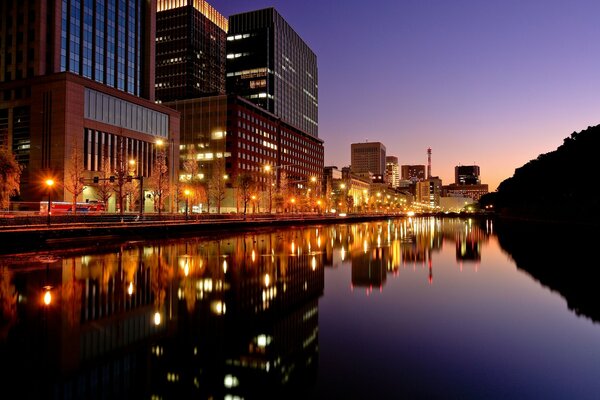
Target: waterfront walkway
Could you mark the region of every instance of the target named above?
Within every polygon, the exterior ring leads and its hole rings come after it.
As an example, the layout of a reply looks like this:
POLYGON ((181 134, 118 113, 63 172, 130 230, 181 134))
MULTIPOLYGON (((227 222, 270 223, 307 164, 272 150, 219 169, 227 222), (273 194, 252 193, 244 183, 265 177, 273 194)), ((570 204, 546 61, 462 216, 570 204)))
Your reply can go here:
POLYGON ((209 214, 200 216, 192 215, 186 219, 184 215, 174 214, 148 214, 141 218, 134 214, 108 214, 104 215, 51 216, 49 225, 46 217, 37 215, 8 218, 0 218, 0 254, 4 254, 29 251, 39 251, 76 246, 98 246, 104 243, 148 239, 163 239, 194 235, 223 234, 272 227, 302 225, 315 225, 358 222, 402 217, 402 215, 376 214, 357 214, 349 216, 308 214, 247 214, 246 216, 238 214, 209 214))

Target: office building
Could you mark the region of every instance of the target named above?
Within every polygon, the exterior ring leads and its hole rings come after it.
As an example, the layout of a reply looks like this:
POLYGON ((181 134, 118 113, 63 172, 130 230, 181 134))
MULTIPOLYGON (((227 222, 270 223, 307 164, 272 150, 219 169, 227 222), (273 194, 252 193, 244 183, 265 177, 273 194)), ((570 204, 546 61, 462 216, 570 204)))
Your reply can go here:
POLYGON ((161 102, 165 102, 211 95, 225 94, 225 74, 227 19, 219 13, 204 0, 158 0, 158 11, 156 17, 156 99, 161 102))
POLYGON ((423 206, 430 210, 433 210, 440 205, 440 198, 442 195, 442 180, 438 177, 432 177, 427 179, 416 183, 416 191, 415 195, 417 203, 419 203, 423 206))
MULTIPOLYGON (((229 191, 224 200, 224 207, 232 211, 237 210, 237 201, 234 188, 237 177, 243 174, 251 175, 260 192, 267 191, 271 184, 287 183, 289 191, 307 187, 312 177, 322 177, 324 162, 324 150, 323 141, 288 124, 278 117, 242 97, 233 95, 222 95, 165 103, 181 113, 181 150, 182 164, 188 159, 196 159, 199 165, 198 178, 205 183, 214 173, 215 164, 223 163, 229 191), (270 171, 264 169, 268 164, 270 171)), ((179 180, 184 183, 196 179, 182 171, 179 180)), ((268 208, 265 200, 260 202, 260 209, 268 208)))
POLYGON ((425 172, 425 165, 401 165, 401 180, 409 180, 413 182, 423 181, 426 177, 425 172))
POLYGON ((400 177, 398 163, 398 158, 394 156, 386 156, 386 180, 389 185, 394 188, 398 188, 400 181, 400 177))
POLYGON ((476 185, 480 184, 480 170, 479 166, 475 165, 461 166, 460 165, 455 167, 455 185, 476 185))
POLYGON ((227 93, 239 95, 258 105, 288 124, 315 137, 318 137, 318 81, 317 58, 311 49, 275 9, 269 8, 235 15, 229 17, 229 30, 227 38, 227 76, 226 81, 227 93))
POLYGON ((443 187, 443 195, 449 197, 467 197, 477 201, 485 194, 489 192, 488 184, 458 184, 454 183, 443 187))
POLYGON ((61 72, 69 72, 149 100, 154 100, 154 21, 156 9, 155 1, 123 0, 64 0, 60 1, 3 1, 0 5, 0 36, 2 40, 0 47, 0 82, 4 83, 61 72))
MULTIPOLYGON (((170 160, 177 158, 179 118, 177 113, 154 103, 154 46, 156 1, 132 0, 64 0, 60 1, 5 1, 0 3, 0 143, 13 152, 22 168, 20 200, 37 202, 49 194, 40 183, 51 174, 58 184, 52 200, 71 200, 72 195, 67 191, 68 169, 74 154, 84 156, 84 178, 89 179, 107 164, 113 172, 118 159, 136 158, 136 174, 148 177, 157 151, 154 143, 161 138, 170 144, 170 160)), ((96 200, 95 186, 90 184, 78 200, 96 200)), ((114 210, 114 195, 108 210, 114 210)))
POLYGON ((367 142, 363 143, 351 143, 351 171, 355 174, 370 173, 376 175, 385 175, 386 171, 386 148, 381 142, 367 142))

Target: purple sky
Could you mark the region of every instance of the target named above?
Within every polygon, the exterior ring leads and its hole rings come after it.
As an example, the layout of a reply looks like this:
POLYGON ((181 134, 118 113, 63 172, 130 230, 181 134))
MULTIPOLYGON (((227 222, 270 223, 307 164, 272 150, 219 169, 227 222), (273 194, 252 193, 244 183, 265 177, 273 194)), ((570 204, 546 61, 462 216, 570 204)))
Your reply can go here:
POLYGON ((569 134, 600 123, 600 4, 598 0, 452 0, 413 0, 333 1, 327 0, 279 1, 247 0, 208 0, 224 16, 251 10, 274 6, 317 55, 319 71, 319 137, 325 141, 325 164, 342 167, 350 164, 350 142, 383 141, 389 155, 397 156, 400 164, 427 164, 426 149, 432 147, 432 173, 441 177, 445 185, 454 182, 454 166, 476 164, 481 167, 481 179, 493 190, 518 167, 541 154, 556 149, 569 134))

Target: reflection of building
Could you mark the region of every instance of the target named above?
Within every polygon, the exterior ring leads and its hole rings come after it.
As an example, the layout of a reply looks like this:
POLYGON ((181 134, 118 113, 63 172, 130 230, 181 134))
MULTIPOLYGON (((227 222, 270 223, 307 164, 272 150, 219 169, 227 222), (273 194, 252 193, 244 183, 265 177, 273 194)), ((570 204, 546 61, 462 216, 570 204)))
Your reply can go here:
POLYGON ((318 137, 318 80, 317 57, 303 40, 273 7, 230 16, 227 43, 227 93, 235 93, 258 105, 262 108, 279 117, 286 123, 314 137, 318 137))
POLYGON ((181 276, 178 283, 179 305, 177 331, 159 344, 160 352, 152 358, 153 382, 153 394, 177 393, 181 396, 201 392, 206 397, 226 397, 253 398, 268 386, 270 393, 285 393, 290 386, 308 386, 303 383, 314 378, 318 355, 318 298, 322 295, 324 286, 324 271, 322 259, 318 254, 321 244, 320 234, 311 229, 290 234, 285 232, 248 235, 205 243, 201 254, 195 254, 198 245, 186 246, 188 264, 194 264, 187 276, 181 276), (190 384, 193 376, 197 378, 197 387, 190 384))
POLYGON ((373 287, 382 288, 386 281, 387 265, 389 258, 389 249, 380 247, 369 250, 365 252, 363 251, 352 254, 352 269, 351 278, 353 287, 365 287, 372 289, 373 287))
POLYGON ((225 94, 225 50, 227 26, 227 19, 220 14, 204 0, 188 0, 175 2, 171 0, 158 0, 158 11, 156 17, 156 97, 161 102, 200 97, 206 95, 225 94))

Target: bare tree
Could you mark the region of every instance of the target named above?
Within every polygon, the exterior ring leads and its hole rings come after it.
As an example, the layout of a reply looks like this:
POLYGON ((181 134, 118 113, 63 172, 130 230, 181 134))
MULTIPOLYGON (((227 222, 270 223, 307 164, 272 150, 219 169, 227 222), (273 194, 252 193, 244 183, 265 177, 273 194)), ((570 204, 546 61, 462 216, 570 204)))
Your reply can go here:
POLYGON ((115 175, 115 183, 114 190, 117 197, 116 202, 120 215, 123 215, 124 209, 124 201, 127 195, 124 190, 124 186, 128 181, 128 177, 131 171, 131 167, 129 161, 125 155, 124 138, 120 136, 117 139, 117 145, 116 164, 114 173, 115 175))
POLYGON ((72 211, 75 216, 77 210, 77 202, 80 196, 83 192, 85 188, 84 179, 84 174, 85 170, 82 149, 78 140, 77 139, 71 148, 71 156, 65 172, 64 189, 72 195, 72 211))
POLYGON ((96 191, 96 196, 98 200, 104 204, 104 209, 108 211, 108 204, 109 200, 112 196, 113 189, 110 180, 111 170, 110 159, 107 157, 106 152, 103 152, 102 164, 102 168, 99 172, 99 180, 97 184, 96 191))
POLYGON ((197 160, 197 154, 192 148, 188 152, 186 159, 183 164, 183 168, 187 176, 187 185, 192 193, 191 200, 192 204, 207 203, 207 195, 206 186, 202 178, 200 165, 197 160))
POLYGON ((4 147, 0 147, 0 209, 9 209, 10 197, 19 194, 20 183, 20 179, 22 168, 18 163, 14 155, 4 147))
POLYGON ((254 186, 254 179, 250 174, 244 173, 239 175, 237 179, 238 191, 239 198, 243 205, 243 215, 246 216, 247 210, 247 206, 251 199, 252 195, 252 190, 254 186))
POLYGON ((169 195, 169 183, 168 168, 166 162, 166 156, 164 151, 157 151, 153 166, 152 173, 149 180, 149 185, 154 201, 154 209, 161 215, 164 204, 164 199, 169 195))
POLYGON ((284 209, 286 203, 290 200, 289 197, 290 194, 289 181, 286 171, 281 171, 279 175, 278 184, 277 182, 275 198, 276 207, 281 213, 284 209))
POLYGON ((228 177, 227 178, 225 167, 225 162, 224 158, 217 158, 214 162, 211 176, 209 182, 209 196, 215 203, 217 207, 217 213, 221 213, 221 207, 222 203, 225 198, 226 181, 228 177))

